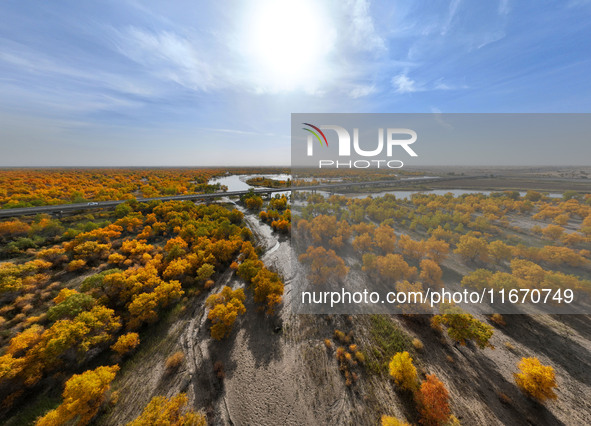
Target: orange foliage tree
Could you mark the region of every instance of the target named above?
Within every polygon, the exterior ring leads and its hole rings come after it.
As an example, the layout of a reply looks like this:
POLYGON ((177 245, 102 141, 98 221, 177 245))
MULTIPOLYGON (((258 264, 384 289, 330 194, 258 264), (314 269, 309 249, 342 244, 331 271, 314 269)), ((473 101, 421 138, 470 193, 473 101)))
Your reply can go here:
MULTIPOLYGON (((417 272, 417 268, 408 265, 400 254, 388 254, 384 256, 379 256, 375 258, 375 267, 378 274, 382 279, 394 282, 402 280, 409 280, 415 277, 417 272)), ((365 256, 363 258, 363 270, 367 272, 373 270, 371 257, 365 256)))
POLYGON ((311 283, 316 284, 322 284, 326 283, 330 280, 342 280, 347 274, 349 269, 345 264, 344 260, 336 254, 334 250, 327 250, 323 247, 308 247, 306 253, 300 255, 299 260, 310 265, 310 271, 308 277, 311 283))
POLYGON ((436 426, 444 424, 450 418, 449 397, 449 393, 443 383, 439 380, 435 374, 426 375, 426 380, 422 382, 418 392, 416 394, 416 399, 421 416, 421 423, 428 426, 436 426))

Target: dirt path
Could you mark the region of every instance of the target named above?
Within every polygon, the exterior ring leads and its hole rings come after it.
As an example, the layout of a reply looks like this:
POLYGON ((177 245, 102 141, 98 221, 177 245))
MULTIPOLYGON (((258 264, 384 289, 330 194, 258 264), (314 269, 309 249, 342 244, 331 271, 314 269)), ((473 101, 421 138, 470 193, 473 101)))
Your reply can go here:
MULTIPOLYGON (((203 297, 199 297, 178 317, 163 321, 149 330, 150 338, 142 343, 140 351, 125 364, 113 387, 121 396, 119 402, 98 420, 100 425, 122 425, 134 419, 154 395, 172 396, 180 392, 186 392, 192 406, 207 413, 210 423, 216 425, 284 425, 351 423, 347 391, 332 359, 327 354, 318 338, 307 338, 301 332, 298 317, 292 314, 287 306, 274 318, 265 317, 257 308, 249 294, 246 302, 247 314, 238 320, 230 337, 220 343, 210 338, 203 297), (185 361, 178 370, 169 373, 165 368, 166 359, 180 349, 185 355, 185 361), (216 362, 222 362, 225 378, 217 378, 214 368, 216 362)), ((259 243, 266 251, 262 258, 267 266, 281 274, 286 284, 286 304, 289 300, 291 268, 289 240, 278 241, 270 227, 248 213, 245 219, 259 243)), ((213 293, 225 285, 236 287, 245 285, 229 271, 217 280, 213 293)))

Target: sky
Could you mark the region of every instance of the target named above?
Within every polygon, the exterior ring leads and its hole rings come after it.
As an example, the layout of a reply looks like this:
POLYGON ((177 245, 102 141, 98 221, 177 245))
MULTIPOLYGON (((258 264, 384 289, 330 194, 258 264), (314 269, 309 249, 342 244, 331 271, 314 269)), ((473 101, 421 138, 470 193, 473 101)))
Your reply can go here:
MULTIPOLYGON (((493 1, 462 0, 440 1, 414 0, 376 1, 362 0, 318 1, 311 0, 201 1, 114 0, 94 1, 35 1, 3 0, 0 4, 0 166, 261 166, 290 164, 290 113, 500 113, 591 113, 591 0, 503 0, 493 1)), ((508 159, 500 153, 507 148, 500 140, 498 152, 487 152, 487 161, 498 164, 590 165, 591 144, 567 141, 541 155, 508 159)), ((478 150, 472 149, 468 155, 443 154, 432 160, 437 164, 482 164, 478 150)))

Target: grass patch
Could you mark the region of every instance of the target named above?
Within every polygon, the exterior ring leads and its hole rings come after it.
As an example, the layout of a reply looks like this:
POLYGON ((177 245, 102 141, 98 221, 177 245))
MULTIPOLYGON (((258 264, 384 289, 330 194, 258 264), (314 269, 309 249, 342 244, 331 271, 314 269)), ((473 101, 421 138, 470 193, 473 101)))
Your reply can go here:
POLYGON ((371 329, 370 328, 371 344, 366 350, 367 366, 368 371, 377 374, 388 375, 388 364, 393 356, 398 352, 406 351, 413 352, 412 340, 410 336, 394 323, 391 320, 387 315, 370 315, 371 329))
POLYGON ((43 394, 31 400, 25 401, 23 407, 19 409, 17 414, 6 421, 5 426, 14 426, 33 425, 36 419, 44 415, 49 411, 56 408, 61 403, 62 399, 60 393, 56 393, 52 395, 43 394))

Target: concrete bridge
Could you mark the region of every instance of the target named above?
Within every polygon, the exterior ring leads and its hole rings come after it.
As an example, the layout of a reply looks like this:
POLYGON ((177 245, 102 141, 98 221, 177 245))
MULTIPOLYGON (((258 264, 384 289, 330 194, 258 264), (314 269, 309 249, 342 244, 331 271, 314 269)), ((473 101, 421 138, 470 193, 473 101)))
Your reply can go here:
MULTIPOLYGON (((287 188, 258 188, 253 190, 255 194, 265 196, 291 191, 308 191, 312 192, 321 191, 334 192, 345 189, 360 188, 381 187, 394 189, 412 185, 454 180, 485 178, 489 176, 456 176, 441 178, 437 177, 429 178, 410 178, 398 180, 386 180, 363 182, 347 182, 300 186, 294 186, 287 188)), ((79 211, 114 208, 118 205, 126 202, 127 200, 107 201, 54 205, 50 205, 34 207, 6 209, 0 209, 0 218, 33 215, 44 213, 60 216, 64 214, 79 211)), ((222 197, 240 196, 247 194, 250 190, 242 190, 201 194, 190 194, 149 198, 137 198, 138 202, 185 200, 210 200, 222 197)))

